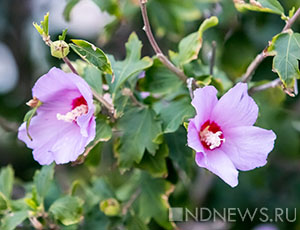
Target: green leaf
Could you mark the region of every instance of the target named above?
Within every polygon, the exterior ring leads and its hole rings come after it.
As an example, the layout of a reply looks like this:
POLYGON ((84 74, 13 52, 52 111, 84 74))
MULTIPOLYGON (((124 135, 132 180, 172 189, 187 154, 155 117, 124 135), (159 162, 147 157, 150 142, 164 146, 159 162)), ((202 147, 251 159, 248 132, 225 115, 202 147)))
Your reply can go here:
POLYGON ((51 165, 43 166, 41 170, 36 171, 35 175, 34 176, 34 184, 36 188, 37 193, 42 200, 44 199, 44 198, 47 194, 53 180, 54 174, 54 164, 51 165))
POLYGON ((79 223, 81 219, 83 210, 84 209, 82 209, 84 201, 77 197, 68 196, 66 196, 57 200, 50 206, 49 211, 54 217, 55 219, 60 221, 63 224, 67 226, 79 223))
POLYGON ((273 67, 274 71, 278 74, 283 83, 285 87, 289 88, 293 88, 295 83, 295 79, 299 79, 300 73, 298 64, 298 60, 300 60, 300 33, 294 33, 290 30, 286 33, 282 33, 274 37, 271 44, 268 49, 269 55, 275 56, 273 60, 273 67))
POLYGON ((246 10, 247 10, 272 13, 282 15, 280 14, 284 14, 284 10, 279 1, 275 0, 250 0, 249 3, 243 0, 234 0, 235 6, 237 9, 238 10, 242 12, 246 10))
POLYGON ((0 214, 1 216, 1 211, 8 209, 8 203, 7 199, 1 191, 0 193, 0 214))
POLYGON ((64 10, 63 13, 63 15, 66 21, 70 21, 70 14, 73 8, 80 0, 68 0, 64 10))
POLYGON ((99 94, 102 95, 103 91, 102 86, 102 74, 100 70, 90 65, 84 69, 83 79, 84 78, 85 80, 94 91, 99 94))
POLYGON ((203 32, 204 32, 208 29, 217 25, 218 23, 218 18, 214 16, 207 19, 202 23, 197 32, 191 34, 181 40, 179 44, 179 51, 180 52, 176 53, 172 51, 169 52, 171 59, 176 65, 181 67, 185 64, 190 62, 198 58, 198 55, 203 43, 203 32))
POLYGON ((66 37, 68 29, 64 29, 66 30, 63 30, 62 35, 59 35, 59 40, 60 40, 64 41, 66 37))
POLYGON ((146 77, 140 80, 139 82, 144 91, 150 92, 154 94, 158 93, 159 94, 169 94, 169 93, 177 91, 180 86, 182 86, 182 81, 172 72, 168 69, 161 63, 159 59, 155 58, 154 61, 153 66, 146 70, 146 77))
POLYGON ((167 158, 169 154, 169 150, 167 145, 166 144, 162 144, 159 148, 154 157, 152 155, 148 153, 144 154, 144 156, 141 161, 137 166, 139 168, 147 171, 154 177, 166 177, 168 173, 167 169, 166 158, 167 158))
MULTIPOLYGON (((184 97, 184 98, 177 100, 169 102, 166 106, 164 103, 164 105, 160 111, 156 111, 160 116, 163 122, 163 129, 164 133, 171 133, 176 131, 179 127, 185 121, 189 118, 191 118, 195 115, 195 111, 191 104, 191 102, 189 98, 184 97)), ((157 103, 161 103, 163 102, 159 102, 157 103)))
POLYGON ((101 11, 105 11, 112 15, 116 16, 119 20, 121 16, 121 12, 120 8, 119 3, 117 0, 109 0, 105 1, 101 0, 93 0, 93 2, 95 2, 101 10, 101 11))
POLYGON ((28 212, 26 211, 20 211, 18 212, 10 213, 4 216, 2 220, 1 221, 1 230, 15 230, 17 226, 23 222, 27 217, 28 219, 28 212))
POLYGON ((82 59, 98 68, 105 73, 112 74, 113 72, 111 66, 111 64, 109 60, 103 51, 94 45, 86 41, 82 40, 76 40, 74 39, 71 41, 75 44, 69 44, 70 46, 82 59))
POLYGON ((191 171, 192 167, 191 167, 194 163, 193 154, 192 150, 187 146, 187 133, 185 129, 186 128, 180 127, 175 133, 171 133, 164 136, 168 144, 169 148, 169 156, 172 160, 174 162, 182 169, 189 174, 191 171))
POLYGON ((128 220, 127 221, 127 229, 130 230, 147 230, 149 229, 147 225, 137 216, 136 215, 134 216, 130 216, 128 220))
POLYGON ((160 141, 156 139, 161 135, 162 131, 161 127, 161 123, 156 119, 156 114, 152 109, 146 108, 142 109, 138 108, 131 108, 130 110, 126 111, 125 115, 118 121, 117 126, 122 133, 120 140, 120 142, 117 147, 116 152, 118 158, 118 162, 121 168, 126 168, 131 167, 134 162, 139 163, 143 157, 146 148, 153 156, 159 147, 160 141))
POLYGON ((153 63, 152 59, 148 57, 145 57, 141 59, 141 52, 142 44, 135 33, 132 33, 129 38, 128 42, 126 44, 126 56, 125 60, 121 61, 116 61, 112 60, 112 65, 115 75, 115 80, 111 85, 111 89, 113 94, 113 98, 115 98, 116 91, 118 90, 120 86, 124 84, 128 79, 138 74, 142 71, 150 67, 153 63))
POLYGON ((8 199, 10 199, 13 187, 14 176, 14 172, 11 166, 7 166, 7 167, 1 169, 0 174, 0 192, 8 199))
POLYGON ((111 139, 112 135, 112 130, 110 126, 108 124, 106 119, 102 117, 97 117, 96 120, 96 135, 94 141, 98 141, 105 142, 111 139))
POLYGON ((104 178, 98 178, 100 179, 96 179, 93 183, 93 187, 92 190, 96 196, 100 199, 100 201, 111 198, 114 198, 115 196, 114 192, 110 186, 104 178))
POLYGON ((147 223, 153 218, 158 224, 166 229, 170 229, 170 230, 174 227, 168 218, 168 210, 170 207, 168 200, 169 195, 173 190, 173 185, 170 183, 162 179, 156 179, 152 178, 149 174, 143 172, 140 182, 141 193, 137 199, 138 207, 138 214, 141 220, 147 223))

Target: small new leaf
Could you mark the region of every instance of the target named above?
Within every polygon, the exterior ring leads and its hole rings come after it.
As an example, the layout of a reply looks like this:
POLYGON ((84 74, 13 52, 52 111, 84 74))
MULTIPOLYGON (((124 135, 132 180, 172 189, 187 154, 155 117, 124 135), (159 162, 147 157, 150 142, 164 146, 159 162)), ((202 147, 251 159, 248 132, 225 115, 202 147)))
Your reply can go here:
POLYGON ((291 29, 285 33, 277 34, 273 39, 271 44, 268 49, 268 54, 274 56, 273 63, 273 69, 279 76, 283 83, 286 88, 294 88, 295 80, 300 78, 300 73, 298 63, 300 59, 300 33, 294 33, 291 29))
POLYGON ((66 30, 63 30, 62 35, 59 35, 59 40, 60 40, 64 41, 66 37, 68 29, 64 29, 66 30))
POLYGON ((69 44, 73 51, 77 53, 81 58, 90 64, 93 65, 98 68, 105 73, 110 74, 114 73, 113 72, 111 66, 111 64, 109 60, 105 54, 101 49, 90 43, 86 41, 82 40, 74 40, 74 39, 71 41, 75 44, 69 44))

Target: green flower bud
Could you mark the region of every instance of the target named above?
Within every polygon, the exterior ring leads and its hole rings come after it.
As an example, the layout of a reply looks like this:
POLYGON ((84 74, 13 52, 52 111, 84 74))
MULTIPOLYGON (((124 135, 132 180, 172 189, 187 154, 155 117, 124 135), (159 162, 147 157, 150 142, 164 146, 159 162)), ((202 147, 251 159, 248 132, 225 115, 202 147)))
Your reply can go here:
POLYGON ((67 56, 69 52, 69 46, 65 41, 59 40, 58 41, 52 42, 51 45, 51 55, 57 58, 63 58, 67 56))
POLYGON ((100 209, 105 215, 110 216, 116 216, 120 214, 121 208, 119 203, 116 199, 112 198, 104 200, 100 204, 100 209))

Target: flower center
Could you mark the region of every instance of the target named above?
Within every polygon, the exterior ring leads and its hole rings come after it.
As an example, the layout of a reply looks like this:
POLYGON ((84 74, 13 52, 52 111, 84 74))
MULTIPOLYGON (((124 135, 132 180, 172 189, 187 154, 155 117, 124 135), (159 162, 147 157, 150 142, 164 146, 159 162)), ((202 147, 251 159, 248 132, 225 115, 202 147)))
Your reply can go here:
POLYGON ((88 108, 86 100, 82 96, 77 98, 72 101, 72 110, 64 115, 63 115, 59 113, 57 115, 57 119, 60 120, 67 122, 71 122, 76 121, 78 117, 87 113, 88 112, 88 108))
POLYGON ((212 150, 221 146, 224 141, 225 143, 225 139, 223 133, 221 129, 215 122, 210 122, 208 119, 202 126, 199 134, 200 140, 203 146, 207 149, 212 150))

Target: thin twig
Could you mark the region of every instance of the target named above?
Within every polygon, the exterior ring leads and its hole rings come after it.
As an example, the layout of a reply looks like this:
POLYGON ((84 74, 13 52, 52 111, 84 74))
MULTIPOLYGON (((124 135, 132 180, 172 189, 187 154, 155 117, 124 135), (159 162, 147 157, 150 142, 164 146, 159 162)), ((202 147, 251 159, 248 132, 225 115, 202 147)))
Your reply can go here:
POLYGON ((212 48, 210 62, 210 75, 213 75, 214 73, 215 60, 216 54, 216 41, 213 41, 212 44, 212 48))
POLYGON ((174 73, 185 83, 188 78, 184 73, 183 71, 178 68, 163 54, 154 37, 151 28, 147 12, 147 8, 146 3, 147 5, 147 0, 140 0, 140 6, 144 23, 144 29, 151 45, 155 52, 157 56, 160 60, 168 69, 174 73))
POLYGON ((129 201, 123 206, 122 210, 122 214, 125 215, 128 211, 129 209, 132 205, 136 199, 137 199, 141 192, 141 188, 138 188, 135 192, 131 197, 129 201))
MULTIPOLYGON (((256 56, 256 57, 252 62, 247 69, 246 73, 243 76, 241 80, 243 82, 247 82, 251 80, 253 72, 254 72, 264 59, 268 56, 266 52, 268 45, 261 53, 256 56)), ((286 24, 281 33, 283 33, 292 27, 292 26, 300 15, 300 8, 298 8, 298 9, 294 15, 293 16, 293 17, 286 21, 286 24)))
POLYGON ((258 86, 250 88, 248 92, 251 96, 252 95, 257 92, 263 91, 270 88, 275 88, 277 86, 281 85, 282 83, 280 79, 278 78, 274 80, 265 84, 258 86))
POLYGON ((17 123, 11 122, 6 120, 5 118, 1 117, 0 118, 0 127, 2 127, 5 131, 10 132, 16 132, 18 131, 18 127, 17 123))
POLYGON ((65 63, 67 64, 70 69, 74 74, 79 75, 75 68, 74 67, 71 62, 68 58, 67 56, 63 58, 62 58, 65 63))

